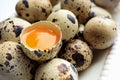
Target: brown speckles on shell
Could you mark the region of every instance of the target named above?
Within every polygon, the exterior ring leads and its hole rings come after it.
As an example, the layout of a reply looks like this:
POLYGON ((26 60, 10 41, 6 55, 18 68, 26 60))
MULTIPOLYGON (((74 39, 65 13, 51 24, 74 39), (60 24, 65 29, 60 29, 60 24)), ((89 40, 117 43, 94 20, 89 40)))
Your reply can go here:
POLYGON ((72 55, 73 60, 77 63, 73 65, 77 66, 75 67, 78 67, 83 66, 83 65, 85 61, 84 56, 79 53, 76 53, 72 55))
POLYGON ((114 31, 118 30, 116 29, 118 28, 113 28, 114 31))
POLYGON ((26 17, 29 17, 30 16, 29 13, 26 13, 26 17))
POLYGON ((101 16, 97 17, 95 17, 88 21, 88 22, 85 27, 84 31, 83 35, 84 33, 84 38, 86 41, 87 42, 94 48, 97 49, 105 49, 111 46, 112 46, 113 43, 117 35, 117 31, 113 29, 118 26, 116 26, 115 21, 111 20, 113 19, 106 18, 103 16, 99 17, 101 16), (103 43, 104 42, 106 43, 103 43))
POLYGON ((16 45, 16 48, 21 51, 22 51, 22 47, 20 45, 16 45))
POLYGON ((91 63, 93 54, 92 56, 92 52, 88 45, 84 42, 78 39, 74 39, 70 41, 69 41, 66 47, 65 48, 65 52, 63 54, 59 55, 60 57, 64 59, 69 61, 70 62, 75 66, 78 71, 80 71, 85 70, 91 63))
POLYGON ((5 24, 4 29, 5 31, 7 27, 7 26, 5 24))
POLYGON ((66 65, 67 64, 61 64, 58 66, 58 70, 59 72, 64 74, 65 75, 68 71, 69 70, 66 65))
POLYGON ((49 79, 52 80, 54 80, 54 78, 49 79))
POLYGON ((16 35, 16 37, 18 37, 22 31, 23 29, 23 27, 15 25, 13 25, 14 30, 13 31, 16 35))
POLYGON ((14 69, 14 66, 10 66, 10 70, 14 69))
POLYGON ((75 65, 70 64, 72 65, 70 65, 73 71, 77 74, 78 74, 78 73, 75 67, 73 66, 75 65))
POLYGON ((32 63, 31 65, 30 63, 30 61, 24 54, 21 50, 21 49, 16 48, 17 46, 15 45, 19 45, 20 46, 17 42, 7 41, 5 42, 3 42, 0 46, 0 57, 3 57, 1 58, 0 59, 0 72, 1 70, 0 74, 0 76, 2 72, 2 74, 6 74, 7 78, 3 78, 5 77, 3 75, 2 79, 7 80, 11 80, 15 79, 16 80, 20 79, 25 80, 23 79, 28 79, 30 80, 32 78, 32 74, 31 76, 30 71, 33 66, 32 63), (29 68, 27 67, 28 65, 29 64, 30 64, 29 68), (11 48, 10 50, 8 49, 11 48))
POLYGON ((46 9, 45 8, 41 8, 43 13, 46 13, 46 9))
POLYGON ((0 34, 1 38, 1 42, 8 41, 12 41, 19 42, 20 40, 19 41, 20 34, 23 28, 24 28, 30 25, 30 23, 22 19, 18 18, 12 18, 5 20, 2 22, 1 21, 2 25, 0 25, 1 26, 0 29, 1 36, 0 34))
POLYGON ((67 16, 68 20, 74 24, 76 23, 75 18, 69 14, 67 14, 67 16))
POLYGON ((59 21, 57 19, 53 19, 52 22, 54 22, 59 21))
POLYGON ((75 30, 72 30, 73 33, 75 30))
POLYGON ((79 11, 80 9, 80 7, 79 7, 75 10, 79 11))
POLYGON ((74 47, 77 49, 81 49, 81 45, 75 45, 74 47))
POLYGON ((69 26, 66 27, 69 28, 69 26))
POLYGON ((63 59, 57 58, 55 58, 51 60, 44 64, 41 64, 41 67, 40 65, 36 72, 35 79, 36 80, 78 80, 78 72, 77 72, 75 67, 72 65, 71 67, 71 63, 70 63, 67 61, 63 59))
POLYGON ((32 0, 22 0, 18 1, 18 3, 16 5, 16 11, 19 16, 24 19, 32 23, 35 22, 42 20, 46 20, 47 16, 48 17, 52 10, 52 6, 50 2, 49 1, 39 0, 35 1, 37 0, 33 1, 35 0, 30 1, 32 0))
POLYGON ((40 52, 36 51, 34 51, 34 53, 37 57, 41 57, 42 56, 40 52))
POLYGON ((64 0, 64 4, 68 4, 68 0, 64 0))
POLYGON ((26 8, 29 8, 29 5, 28 0, 23 0, 23 3, 26 8))
POLYGON ((1 65, 0 63, 0 67, 3 67, 2 63, 1 65))
POLYGON ((9 62, 7 61, 5 61, 4 64, 6 67, 9 66, 9 62))
POLYGON ((19 12, 18 11, 18 16, 22 17, 22 14, 19 12))
POLYGON ((10 24, 14 24, 14 23, 11 19, 9 22, 10 24))
POLYGON ((50 21, 51 21, 58 25, 61 29, 63 35, 62 36, 62 40, 67 41, 71 39, 77 34, 78 30, 78 22, 76 17, 71 11, 63 9, 64 10, 59 10, 56 12, 51 13, 50 16, 48 16, 47 20, 50 21), (53 20, 56 19, 58 20, 53 20))
POLYGON ((72 11, 77 17, 78 15, 78 20, 79 22, 83 22, 86 21, 87 17, 88 18, 90 10, 91 6, 90 8, 91 2, 90 0, 74 0, 76 1, 72 0, 61 0, 61 5, 62 9, 66 9, 72 11))
POLYGON ((10 61, 11 59, 12 61, 12 57, 10 53, 6 53, 6 59, 10 61))

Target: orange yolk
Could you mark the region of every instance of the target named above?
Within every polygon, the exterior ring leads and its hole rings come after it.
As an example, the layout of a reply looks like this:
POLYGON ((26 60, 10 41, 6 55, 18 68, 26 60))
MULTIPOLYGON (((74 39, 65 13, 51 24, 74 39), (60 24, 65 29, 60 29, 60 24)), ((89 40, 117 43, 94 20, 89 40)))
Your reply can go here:
POLYGON ((26 45, 34 49, 47 50, 52 47, 59 41, 60 37, 59 31, 57 34, 55 31, 48 28, 39 28, 41 29, 38 28, 36 29, 34 29, 24 34, 23 37, 25 41, 26 45))

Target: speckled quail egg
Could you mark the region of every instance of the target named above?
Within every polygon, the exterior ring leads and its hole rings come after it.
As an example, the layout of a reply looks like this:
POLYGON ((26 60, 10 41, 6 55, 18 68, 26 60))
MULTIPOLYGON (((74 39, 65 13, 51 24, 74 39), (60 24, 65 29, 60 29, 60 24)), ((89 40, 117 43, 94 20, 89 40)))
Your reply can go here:
POLYGON ((47 20, 50 21, 51 21, 56 24, 60 27, 62 31, 62 36, 63 34, 62 39, 63 41, 67 41, 74 37, 78 31, 78 23, 77 19, 74 14, 70 11, 62 9, 60 10, 56 10, 58 11, 53 12, 48 16, 47 20))
POLYGON ((40 66, 39 67, 36 71, 35 78, 35 80, 78 80, 78 73, 74 66, 70 63, 67 61, 63 59, 57 58, 55 58, 50 61, 44 64, 43 64, 40 66))
POLYGON ((23 30, 20 36, 20 41, 22 45, 23 50, 28 57, 33 60, 37 61, 41 63, 47 60, 51 59, 55 57, 59 51, 62 45, 62 40, 61 42, 62 34, 61 29, 55 24, 50 21, 39 21, 41 22, 37 22, 28 27, 24 29, 23 30))
POLYGON ((30 23, 22 19, 18 18, 9 18, 9 19, 2 21, 0 25, 0 42, 8 41, 12 41, 19 42, 20 39, 19 38, 20 35, 22 30, 26 27, 32 25, 30 23))
POLYGON ((59 4, 57 3, 61 0, 50 0, 50 1, 53 6, 57 4, 59 4))
POLYGON ((79 22, 81 23, 85 23, 87 20, 88 19, 91 6, 91 1, 89 0, 61 0, 61 8, 69 10, 73 12, 77 17, 79 22))
POLYGON ((111 10, 115 8, 116 6, 117 8, 118 3, 119 5, 120 0, 94 0, 94 2, 95 4, 107 9, 111 10))
POLYGON ((69 41, 67 45, 66 46, 66 47, 63 53, 59 55, 61 56, 60 57, 68 61, 74 65, 76 67, 77 71, 82 71, 88 68, 90 65, 92 61, 93 57, 92 51, 88 45, 87 44, 87 43, 79 39, 74 39, 70 41, 69 41))
POLYGON ((97 16, 104 16, 110 18, 112 18, 112 15, 106 10, 100 7, 96 6, 92 7, 91 6, 91 11, 89 15, 91 18, 97 16))
POLYGON ((95 17, 91 19, 90 19, 86 25, 85 26, 84 32, 83 35, 84 33, 84 38, 93 48, 98 49, 104 49, 109 47, 113 44, 115 39, 117 36, 117 27, 115 21, 114 21, 111 19, 107 17, 95 17))
POLYGON ((25 19, 30 22, 35 22, 41 20, 46 20, 46 19, 48 16, 52 11, 52 6, 49 0, 19 0, 19 1, 16 5, 16 11, 17 13, 20 17, 25 19))
POLYGON ((21 44, 16 43, 18 42, 7 41, 1 44, 0 45, 0 79, 3 80, 32 80, 33 76, 32 73, 31 73, 34 67, 34 66, 31 62, 24 54, 20 45, 21 44))

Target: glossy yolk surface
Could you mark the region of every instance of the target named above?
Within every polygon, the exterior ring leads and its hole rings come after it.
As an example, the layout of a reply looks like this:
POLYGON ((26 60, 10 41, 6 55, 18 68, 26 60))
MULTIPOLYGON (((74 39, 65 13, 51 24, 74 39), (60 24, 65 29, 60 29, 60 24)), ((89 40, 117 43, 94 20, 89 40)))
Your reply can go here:
POLYGON ((25 41, 26 45, 34 49, 46 50, 52 47, 53 46, 59 41, 60 37, 59 33, 54 32, 56 31, 51 30, 48 28, 49 29, 45 28, 41 28, 43 29, 35 29, 24 34, 23 37, 24 39, 25 37, 25 41))

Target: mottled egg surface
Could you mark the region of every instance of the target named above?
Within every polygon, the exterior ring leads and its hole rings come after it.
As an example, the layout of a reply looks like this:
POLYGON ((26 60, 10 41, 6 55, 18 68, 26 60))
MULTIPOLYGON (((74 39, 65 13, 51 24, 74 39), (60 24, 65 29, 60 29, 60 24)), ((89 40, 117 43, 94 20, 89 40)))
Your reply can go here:
POLYGON ((12 41, 19 42, 20 41, 20 37, 19 39, 21 33, 23 29, 31 25, 30 23, 25 20, 18 18, 9 18, 1 22, 0 27, 0 43, 6 41, 12 41))
POLYGON ((42 20, 46 20, 49 15, 52 11, 52 6, 49 0, 19 0, 19 1, 16 5, 16 11, 18 15, 22 18, 26 19, 28 21, 34 23, 32 22, 36 22, 42 20))
POLYGON ((62 39, 63 41, 67 41, 74 37, 77 33, 78 31, 78 21, 75 15, 70 11, 63 9, 59 10, 58 10, 54 12, 53 12, 48 16, 47 20, 52 22, 56 24, 61 28, 62 32, 62 39))
POLYGON ((69 41, 63 53, 59 55, 61 56, 60 57, 68 61, 74 65, 77 70, 78 71, 82 71, 86 69, 90 66, 91 63, 93 58, 93 54, 91 49, 90 48, 87 44, 87 43, 79 39, 74 39, 70 41, 69 41))
POLYGON ((31 73, 34 67, 34 66, 31 62, 31 60, 27 58, 24 54, 20 45, 21 44, 15 43, 17 42, 8 41, 6 42, 5 42, 1 44, 0 45, 0 79, 5 80, 31 80, 33 78, 33 74, 31 73))
POLYGON ((114 42, 117 36, 117 26, 115 22, 116 21, 114 21, 111 19, 107 17, 95 17, 91 19, 90 19, 86 25, 84 29, 84 34, 83 32, 84 38, 93 48, 98 49, 104 49, 109 47, 112 46, 112 45, 114 42))
POLYGON ((78 73, 74 66, 72 64, 65 60, 57 58, 55 58, 50 61, 44 64, 40 65, 36 72, 35 76, 35 80, 78 80, 78 73))
POLYGON ((72 11, 76 16, 80 24, 81 23, 85 23, 87 20, 87 19, 89 16, 90 11, 91 7, 91 1, 89 0, 61 0, 61 7, 62 9, 66 9, 72 11))

